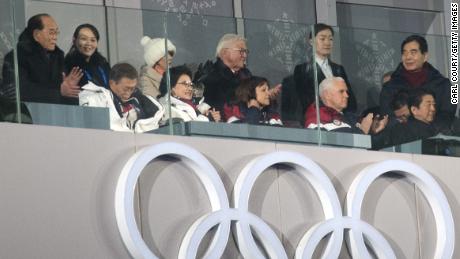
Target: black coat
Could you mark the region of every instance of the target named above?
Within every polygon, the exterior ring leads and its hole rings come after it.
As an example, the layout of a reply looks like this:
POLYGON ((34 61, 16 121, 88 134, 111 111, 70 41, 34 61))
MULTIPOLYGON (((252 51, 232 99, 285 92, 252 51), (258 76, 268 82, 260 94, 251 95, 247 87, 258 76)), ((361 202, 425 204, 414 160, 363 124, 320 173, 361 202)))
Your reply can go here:
POLYGON ((223 108, 225 103, 229 103, 235 100, 235 91, 239 84, 241 80, 250 77, 251 75, 250 71, 246 68, 241 69, 237 73, 233 73, 222 61, 219 57, 215 62, 211 71, 206 75, 202 81, 205 87, 204 92, 205 102, 211 106, 218 110, 223 114, 223 108))
MULTIPOLYGON (((84 73, 81 79, 78 84, 80 87, 86 85, 90 81, 97 85, 102 87, 109 88, 109 78, 110 66, 106 59, 96 51, 87 63, 84 56, 75 50, 68 53, 65 57, 64 62, 66 75, 71 71, 73 67, 78 67, 82 69, 84 73)), ((63 102, 65 103, 78 105, 78 98, 63 98, 63 102)))
POLYGON ((427 124, 427 123, 421 121, 411 117, 407 123, 398 123, 391 127, 387 127, 380 133, 372 138, 372 143, 373 149, 380 149, 386 147, 412 142, 421 139, 429 138, 438 134, 439 130, 434 123, 427 124))
POLYGON ((73 67, 77 67, 81 68, 84 72, 83 76, 78 84, 80 87, 86 85, 90 81, 97 85, 102 87, 109 88, 108 82, 110 69, 110 65, 104 57, 97 52, 90 58, 89 62, 86 62, 85 57, 77 51, 73 51, 68 53, 65 57, 64 61, 66 74, 70 72, 73 67))
MULTIPOLYGON (((430 90, 435 94, 436 108, 436 118, 434 122, 438 128, 444 129, 448 129, 454 117, 456 109, 456 105, 451 104, 450 92, 451 82, 430 64, 426 63, 426 67, 428 71, 427 80, 421 87, 430 90)), ((402 75, 404 69, 402 63, 400 63, 397 69, 393 73, 390 81, 383 85, 380 95, 380 99, 381 113, 390 115, 392 118, 394 115, 390 105, 393 98, 399 91, 406 91, 410 94, 412 88, 402 75)))
MULTIPOLYGON (((60 90, 60 86, 63 80, 62 75, 64 71, 64 53, 56 46, 55 50, 50 52, 41 47, 38 43, 33 40, 29 40, 25 39, 17 43, 20 92, 21 101, 39 102, 46 103, 61 103, 62 100, 60 90)), ((3 72, 4 78, 7 79, 4 83, 7 85, 14 85, 14 58, 12 50, 5 57, 3 72)))
MULTIPOLYGON (((309 61, 296 66, 294 70, 294 74, 292 78, 287 78, 283 81, 282 102, 282 117, 284 121, 286 115, 295 120, 299 121, 302 126, 305 120, 304 115, 307 108, 311 103, 315 102, 315 93, 314 80, 313 67, 309 61), (286 85, 283 83, 289 83, 286 85)), ((349 99, 347 107, 343 112, 356 112, 357 108, 357 104, 356 99, 344 69, 341 65, 328 61, 331 67, 332 73, 335 77, 342 77, 345 81, 348 88, 349 99)), ((322 82, 325 78, 320 66, 317 64, 317 74, 318 84, 322 82)))

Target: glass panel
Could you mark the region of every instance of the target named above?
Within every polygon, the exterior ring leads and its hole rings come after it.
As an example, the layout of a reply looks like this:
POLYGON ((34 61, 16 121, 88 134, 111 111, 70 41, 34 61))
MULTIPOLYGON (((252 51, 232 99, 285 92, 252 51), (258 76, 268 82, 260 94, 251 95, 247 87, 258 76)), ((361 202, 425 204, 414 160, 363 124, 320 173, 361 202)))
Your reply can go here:
POLYGON ((191 15, 210 16, 218 16, 233 17, 233 0, 209 0, 191 1, 181 0, 177 1, 163 0, 141 0, 141 6, 143 10, 165 11, 166 12, 174 13, 177 17, 183 24, 187 24, 188 21, 191 17, 191 15))
POLYGON ((31 123, 30 115, 25 107, 20 104, 19 97, 19 93, 16 89, 17 71, 17 57, 14 50, 16 46, 17 31, 17 27, 21 27, 21 24, 16 21, 20 21, 16 18, 21 15, 17 12, 21 9, 21 4, 8 0, 0 3, 0 67, 2 71, 0 79, 0 121, 16 122, 21 123, 31 123))
MULTIPOLYGON (((72 44, 72 35, 77 25, 88 22, 94 25, 101 32, 97 50, 113 65, 122 62, 128 62, 144 75, 159 62, 147 62, 144 58, 148 48, 140 43, 143 36, 148 36, 145 42, 157 42, 153 51, 156 57, 165 60, 167 52, 174 53, 171 68, 185 63, 192 72, 193 86, 187 81, 165 72, 165 98, 163 102, 166 114, 170 105, 168 100, 175 100, 169 96, 167 77, 171 81, 169 87, 173 89, 179 86, 192 93, 191 105, 194 123, 179 123, 175 120, 158 131, 170 134, 206 135, 286 141, 314 144, 370 147, 370 136, 314 129, 305 129, 306 120, 316 125, 325 124, 333 128, 342 128, 336 117, 341 114, 323 112, 324 103, 315 101, 322 99, 318 93, 320 84, 328 72, 345 78, 352 90, 346 104, 346 110, 354 113, 353 118, 357 120, 363 111, 379 105, 383 73, 396 70, 401 58, 399 50, 402 40, 412 33, 390 31, 383 29, 354 29, 344 26, 334 28, 333 45, 329 47, 310 43, 323 40, 320 30, 313 34, 313 39, 309 40, 309 31, 318 30, 311 25, 311 21, 298 15, 299 11, 288 8, 278 17, 268 6, 267 17, 259 17, 252 2, 241 2, 245 18, 233 18, 233 8, 225 8, 233 2, 220 2, 204 1, 202 6, 185 6, 189 3, 173 2, 172 6, 161 1, 140 1, 141 9, 99 6, 38 1, 29 1, 27 5, 22 7, 27 18, 36 13, 47 12, 54 18, 60 29, 57 45, 67 54, 72 44), (245 66, 252 75, 266 78, 271 88, 281 84, 281 92, 270 103, 270 110, 265 115, 280 114, 284 127, 270 127, 256 121, 256 125, 246 122, 241 114, 249 110, 248 103, 236 98, 236 87, 245 88, 241 83, 248 72, 241 68, 237 78, 224 62, 216 66, 216 46, 225 33, 241 34, 246 40, 246 46, 232 45, 224 46, 226 53, 231 53, 234 61, 246 57, 245 66), (199 104, 201 90, 206 98, 205 102, 220 111, 222 123, 202 123, 197 118, 200 113, 209 114, 205 118, 209 119, 214 116, 199 104), (217 84, 208 78, 217 68, 226 71, 230 77, 217 84), (326 54, 330 71, 322 67, 321 51, 332 52, 326 54), (234 114, 240 123, 223 123, 234 114), (228 11, 222 14, 229 17, 215 16, 222 8, 228 11), (168 39, 166 44, 158 38, 168 39), (317 85, 313 75, 317 76, 317 85)), ((80 127, 109 128, 109 109, 104 109, 64 105, 43 106, 39 103, 28 104, 33 117, 37 117, 36 123, 80 127), (53 118, 42 118, 43 114, 53 118)), ((445 76, 448 71, 448 38, 431 34, 425 36, 429 46, 429 62, 445 76)), ((347 132, 359 133, 355 121, 350 124, 347 132)), ((312 2, 306 2, 300 6, 308 11, 312 2)), ((26 25, 16 24, 17 32, 21 32, 26 25)), ((5 54, 9 49, 5 43, 1 52, 5 54)), ((8 23, 2 23, 4 31, 8 30, 8 23)), ((254 104, 265 105, 255 98, 254 104)), ((25 90, 24 100, 30 102, 25 90)), ((38 102, 53 102, 48 100, 37 99, 38 102)), ((161 123, 167 125, 167 120, 163 119, 161 123)), ((163 70, 169 66, 165 61, 163 70)), ((279 2, 272 0, 274 7, 279 2)), ((41 96, 48 91, 40 91, 41 96)), ((188 101, 180 103, 188 105, 188 101)))
MULTIPOLYGON (((368 123, 365 115, 369 113, 374 114, 374 123, 378 122, 375 118, 377 114, 381 120, 385 114, 389 114, 389 120, 385 129, 379 134, 371 134, 374 144, 378 143, 377 147, 389 146, 432 136, 440 133, 446 135, 459 135, 457 125, 458 119, 452 124, 458 106, 451 104, 451 84, 447 78, 449 74, 448 37, 436 35, 422 35, 428 45, 429 55, 427 55, 428 63, 424 65, 424 56, 418 48, 419 44, 414 39, 410 39, 404 46, 409 48, 413 42, 415 51, 406 50, 405 59, 401 53, 401 43, 413 33, 372 30, 341 27, 333 28, 335 33, 333 50, 329 60, 341 64, 346 71, 348 80, 356 100, 356 111, 352 117, 362 120, 359 126, 363 129, 368 123), (429 101, 428 93, 418 90, 422 88, 427 89, 434 93, 434 97, 430 98, 437 104, 424 108, 424 104, 429 101), (400 102, 408 104, 409 108, 404 116, 399 115, 400 102), (396 116, 400 116, 399 120, 410 115, 409 110, 412 114, 407 123, 401 123, 396 116), (392 73, 390 82, 384 84, 384 74, 392 73), (403 64, 402 59, 408 60, 403 64), (417 100, 421 101, 420 107, 417 100)), ((418 152, 436 154, 455 155, 458 144, 455 139, 445 139, 438 137, 434 140, 423 140, 418 152)))
MULTIPOLYGON (((78 106, 78 95, 81 86, 85 85, 88 80, 87 75, 92 75, 86 64, 85 55, 76 55, 64 60, 64 56, 68 53, 73 42, 73 32, 79 24, 89 23, 95 26, 99 31, 99 40, 97 46, 101 58, 97 58, 101 65, 107 52, 107 45, 105 29, 104 7, 99 6, 49 2, 43 1, 27 1, 27 5, 19 6, 21 1, 15 1, 18 10, 24 12, 18 16, 17 21, 33 21, 30 28, 26 30, 26 24, 20 23, 16 26, 17 32, 22 34, 19 36, 18 53, 19 81, 17 85, 19 87, 21 99, 27 107, 35 124, 57 125, 61 126, 99 128, 108 129, 108 110, 78 106), (70 76, 72 68, 77 66, 81 68, 80 72, 74 74, 81 75, 71 80, 70 76), (36 14, 46 13, 50 16, 36 17, 36 14), (41 19, 44 29, 37 28, 41 19), (62 73, 67 74, 64 81, 62 73), (67 97, 73 95, 72 99, 67 97)), ((102 86, 101 80, 108 86, 108 73, 110 66, 108 62, 104 61, 105 66, 95 66, 97 71, 101 71, 101 76, 93 76, 93 80, 102 86), (96 77, 102 79, 97 82, 96 77)), ((87 36, 84 40, 79 38, 81 48, 89 53, 94 51, 94 46, 91 37, 87 36)), ((95 34, 91 30, 91 35, 95 34)))
POLYGON ((294 0, 290 1, 276 0, 252 0, 250 1, 242 1, 242 6, 244 18, 249 19, 253 19, 275 21, 283 21, 292 23, 313 24, 316 18, 315 9, 315 0, 294 0))
MULTIPOLYGON (((167 20, 167 37, 176 48, 176 53, 172 65, 185 64, 192 70, 196 84, 204 83, 204 101, 220 112, 221 122, 217 124, 213 123, 208 124, 208 134, 221 136, 226 134, 230 137, 260 137, 265 136, 274 129, 261 126, 276 122, 280 115, 285 116, 285 127, 303 128, 303 110, 300 106, 293 74, 296 65, 303 63, 310 50, 306 44, 308 25, 302 24, 297 24, 287 20, 281 21, 269 21, 250 19, 240 19, 210 16, 204 16, 191 14, 187 23, 183 23, 180 16, 175 13, 168 13, 167 20), (256 82, 257 78, 247 78, 246 85, 242 85, 243 79, 249 76, 249 71, 254 76, 266 78, 271 88, 282 89, 266 108, 261 110, 255 109, 255 105, 266 106, 250 96, 239 96, 235 94, 238 85, 242 95, 248 86, 255 83, 264 85, 256 82), (229 40, 221 50, 222 59, 216 59, 216 46, 225 33, 242 35, 246 40, 246 44, 239 40, 229 40), (225 121, 239 122, 238 128, 233 124, 224 124, 225 121), (242 68, 238 62, 242 62, 245 58, 246 67, 242 68), (248 111, 254 111, 255 116, 263 117, 250 117, 248 111), (292 100, 298 102, 296 107, 292 108, 292 100), (256 121, 247 125, 248 119, 255 119, 256 121), (233 66, 235 73, 228 67, 233 66), (242 134, 249 131, 253 134, 242 134), (245 49, 249 49, 249 53, 245 53, 245 49), (261 124, 259 120, 266 121, 261 124), (248 108, 249 102, 253 102, 248 108)), ((301 130, 290 133, 296 135, 298 140, 305 141, 305 136, 309 136, 311 143, 316 143, 317 136, 301 130)), ((157 17, 155 12, 143 11, 144 22, 147 16, 153 16, 147 24, 160 24, 162 17, 157 17)), ((160 33, 162 29, 158 26, 149 26, 143 29, 150 32, 151 38, 160 33)), ((172 75, 171 85, 173 89, 179 81, 177 76, 172 75)), ((279 136, 274 136, 273 140, 283 137, 282 130, 279 136)), ((208 113, 208 119, 213 120, 212 113, 208 113)), ((193 122, 192 127, 202 129, 193 122)), ((201 120, 194 115, 194 120, 201 120)), ((197 108, 202 107, 196 102, 197 108)))

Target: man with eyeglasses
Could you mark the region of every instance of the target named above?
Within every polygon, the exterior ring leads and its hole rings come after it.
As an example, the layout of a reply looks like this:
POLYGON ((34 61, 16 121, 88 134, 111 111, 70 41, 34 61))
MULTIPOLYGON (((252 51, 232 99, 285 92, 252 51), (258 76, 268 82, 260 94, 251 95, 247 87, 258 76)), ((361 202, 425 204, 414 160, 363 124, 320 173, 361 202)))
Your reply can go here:
MULTIPOLYGON (((21 34, 17 45, 18 57, 20 96, 22 101, 40 102, 49 103, 61 103, 64 97, 78 97, 79 89, 78 83, 83 74, 79 68, 73 68, 68 75, 63 74, 64 70, 64 53, 57 45, 57 40, 59 33, 59 28, 52 16, 43 13, 32 16, 28 21, 27 26, 21 34)), ((3 87, 5 92, 8 92, 10 96, 14 98, 15 88, 15 74, 13 52, 12 50, 5 58, 3 70, 3 76, 5 80, 3 87)))
POLYGON ((131 65, 127 63, 120 63, 113 66, 110 71, 109 80, 110 90, 96 85, 91 82, 81 88, 84 90, 79 94, 79 101, 81 106, 102 107, 109 108, 110 118, 110 126, 112 130, 119 131, 129 131, 139 133, 157 129, 160 121, 164 113, 164 109, 153 97, 145 95, 137 88, 138 80, 138 74, 135 68, 131 65))
POLYGON ((212 68, 204 75, 198 76, 196 73, 195 78, 200 80, 205 85, 204 94, 205 100, 210 106, 215 108, 216 110, 223 111, 224 103, 228 102, 234 99, 235 90, 241 80, 250 77, 251 73, 246 67, 245 63, 249 52, 246 45, 246 40, 244 37, 234 34, 224 34, 221 38, 217 45, 216 52, 216 61, 212 64, 212 68))

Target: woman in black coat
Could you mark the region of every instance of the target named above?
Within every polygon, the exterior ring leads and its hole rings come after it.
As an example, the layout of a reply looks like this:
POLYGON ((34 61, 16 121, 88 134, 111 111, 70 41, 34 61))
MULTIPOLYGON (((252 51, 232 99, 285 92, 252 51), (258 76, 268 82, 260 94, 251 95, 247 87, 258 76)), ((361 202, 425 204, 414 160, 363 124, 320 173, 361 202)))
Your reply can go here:
MULTIPOLYGON (((90 82, 102 87, 109 88, 109 78, 110 66, 105 57, 100 54, 97 49, 100 37, 97 29, 92 24, 82 24, 77 27, 73 35, 73 40, 72 45, 64 60, 65 68, 66 72, 70 71, 73 67, 79 67, 83 72, 83 76, 79 83, 80 87, 90 82)), ((67 98, 67 103, 72 104, 78 104, 78 98, 67 98)))

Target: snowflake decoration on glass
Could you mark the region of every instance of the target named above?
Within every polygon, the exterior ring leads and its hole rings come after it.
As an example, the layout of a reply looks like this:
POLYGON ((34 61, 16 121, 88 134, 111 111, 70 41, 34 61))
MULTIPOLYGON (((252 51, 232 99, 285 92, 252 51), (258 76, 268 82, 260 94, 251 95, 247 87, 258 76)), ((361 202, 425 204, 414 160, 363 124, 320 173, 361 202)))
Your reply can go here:
POLYGON ((294 21, 289 19, 287 13, 283 12, 281 19, 276 19, 276 22, 271 24, 267 24, 269 49, 268 53, 269 57, 273 58, 285 66, 287 71, 291 72, 296 64, 301 62, 305 56, 306 52, 305 45, 305 40, 307 33, 307 27, 303 25, 300 29, 294 26, 294 21))
POLYGON ((215 7, 217 4, 215 0, 152 0, 153 2, 165 7, 165 11, 170 12, 177 13, 177 17, 180 22, 186 27, 195 14, 201 17, 203 26, 208 26, 208 19, 201 14, 202 10, 209 9, 215 7))
POLYGON ((4 49, 9 50, 13 48, 13 33, 11 32, 0 32, 1 45, 2 49, 4 49))
MULTIPOLYGON (((7 52, 8 53, 12 48, 13 50, 14 38, 13 32, 9 31, 5 32, 3 31, 1 32, 0 33, 0 68, 2 67, 4 58, 7 52)), ((16 33, 18 36, 20 32, 18 29, 16 33)))
POLYGON ((377 33, 373 32, 370 39, 363 41, 362 44, 355 44, 358 55, 358 59, 357 60, 359 69, 356 75, 361 79, 367 82, 376 86, 380 86, 381 82, 381 76, 385 73, 395 68, 395 62, 392 56, 396 53, 394 48, 389 48, 385 42, 377 38, 377 33))

